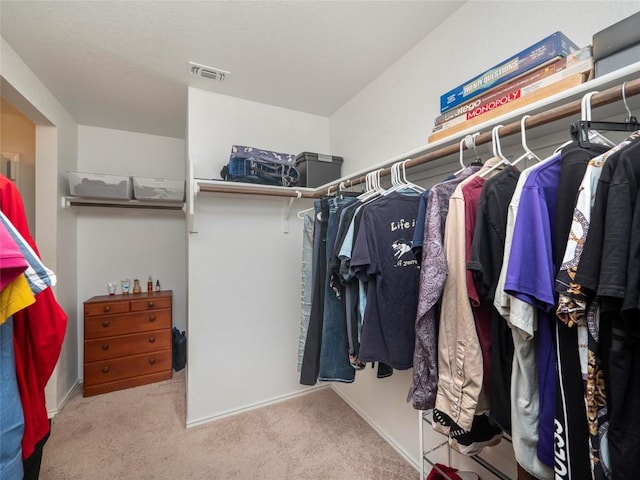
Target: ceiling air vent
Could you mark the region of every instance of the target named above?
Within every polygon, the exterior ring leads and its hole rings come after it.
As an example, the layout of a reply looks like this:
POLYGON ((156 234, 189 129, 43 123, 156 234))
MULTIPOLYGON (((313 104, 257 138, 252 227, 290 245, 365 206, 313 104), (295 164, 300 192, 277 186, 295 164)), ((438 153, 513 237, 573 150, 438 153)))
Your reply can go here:
POLYGON ((221 82, 226 80, 229 76, 230 72, 189 61, 188 64, 189 72, 191 76, 204 78, 214 80, 221 82))

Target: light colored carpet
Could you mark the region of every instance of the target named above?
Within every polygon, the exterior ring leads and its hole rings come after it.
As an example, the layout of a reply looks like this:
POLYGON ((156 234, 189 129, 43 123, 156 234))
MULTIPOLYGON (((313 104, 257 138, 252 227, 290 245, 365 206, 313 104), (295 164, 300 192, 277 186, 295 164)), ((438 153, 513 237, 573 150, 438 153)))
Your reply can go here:
POLYGON ((78 390, 53 420, 51 436, 44 449, 40 480, 165 480, 201 479, 214 480, 248 479, 299 480, 418 480, 419 474, 354 411, 332 389, 323 389, 272 405, 188 429, 184 428, 185 410, 184 369, 170 380, 127 390, 83 398, 78 390))

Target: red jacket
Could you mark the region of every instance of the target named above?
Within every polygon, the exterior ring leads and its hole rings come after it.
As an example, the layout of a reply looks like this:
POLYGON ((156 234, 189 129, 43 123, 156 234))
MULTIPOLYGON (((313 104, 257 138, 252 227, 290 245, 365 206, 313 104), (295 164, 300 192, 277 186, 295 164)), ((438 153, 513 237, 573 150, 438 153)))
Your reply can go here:
MULTIPOLYGON (((50 427, 48 419, 44 390, 58 360, 66 330, 67 316, 57 302, 51 288, 47 288, 35 296, 36 302, 13 316, 14 326, 14 340, 17 380, 25 421, 25 427, 22 445, 22 455, 24 460, 33 454, 35 445, 49 432, 50 427)), ((13 182, 0 174, 0 209, 30 245, 36 254, 40 255, 33 239, 29 231, 21 195, 13 182)))

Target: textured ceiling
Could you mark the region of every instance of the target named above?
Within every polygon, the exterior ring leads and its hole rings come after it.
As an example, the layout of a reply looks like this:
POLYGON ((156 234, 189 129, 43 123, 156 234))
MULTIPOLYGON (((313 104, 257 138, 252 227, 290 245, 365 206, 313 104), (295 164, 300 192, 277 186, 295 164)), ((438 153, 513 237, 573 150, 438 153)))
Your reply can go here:
POLYGON ((1 0, 0 5, 0 34, 80 124, 184 138, 186 129, 187 86, 191 85, 224 94, 316 114, 328 116, 356 94, 464 3, 457 1, 301 1, 15 1, 1 0), (188 60, 232 72, 228 79, 221 83, 188 76, 188 60))

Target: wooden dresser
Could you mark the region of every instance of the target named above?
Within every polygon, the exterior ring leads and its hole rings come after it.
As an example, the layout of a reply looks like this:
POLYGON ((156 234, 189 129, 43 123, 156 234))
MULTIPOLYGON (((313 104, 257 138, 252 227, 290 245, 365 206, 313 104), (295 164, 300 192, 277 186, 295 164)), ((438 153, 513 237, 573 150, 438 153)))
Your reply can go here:
POLYGON ((132 387, 172 378, 172 290, 159 292, 108 296, 96 296, 84 302, 84 373, 83 396, 89 396, 132 387))

